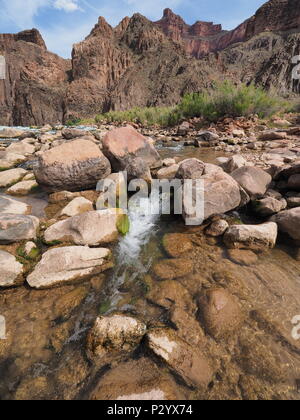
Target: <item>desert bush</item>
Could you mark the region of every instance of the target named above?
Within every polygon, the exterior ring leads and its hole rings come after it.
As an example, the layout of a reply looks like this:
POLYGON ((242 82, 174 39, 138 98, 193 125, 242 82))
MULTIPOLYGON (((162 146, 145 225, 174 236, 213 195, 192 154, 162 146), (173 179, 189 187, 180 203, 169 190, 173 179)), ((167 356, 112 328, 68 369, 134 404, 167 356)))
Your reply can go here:
POLYGON ((263 88, 252 85, 241 84, 237 86, 231 82, 227 81, 215 85, 212 89, 197 93, 186 94, 176 107, 155 107, 141 108, 137 107, 126 111, 111 111, 96 117, 96 123, 104 122, 113 123, 133 122, 151 126, 157 125, 164 127, 173 126, 179 124, 182 120, 190 118, 198 117, 210 122, 214 122, 224 117, 239 117, 243 116, 247 117, 253 114, 258 114, 260 118, 270 117, 276 112, 288 110, 291 105, 277 96, 264 90, 263 88))

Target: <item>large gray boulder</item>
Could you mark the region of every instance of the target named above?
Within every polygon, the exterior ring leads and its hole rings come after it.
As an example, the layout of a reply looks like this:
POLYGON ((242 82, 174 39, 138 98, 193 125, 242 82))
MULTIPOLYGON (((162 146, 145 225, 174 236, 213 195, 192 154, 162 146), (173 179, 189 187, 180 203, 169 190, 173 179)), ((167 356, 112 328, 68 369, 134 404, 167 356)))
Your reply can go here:
POLYGON ((259 198, 263 196, 266 192, 270 185, 272 181, 272 177, 266 172, 261 169, 256 167, 245 166, 238 169, 231 173, 231 175, 236 181, 248 194, 252 199, 259 198))
POLYGON ((38 183, 49 191, 79 191, 95 187, 98 181, 108 176, 111 172, 111 168, 110 163, 100 150, 98 146, 92 142, 81 139, 65 143, 61 145, 43 153, 39 158, 38 164, 34 169, 35 176, 38 183))
POLYGON ((91 249, 87 247, 78 247, 66 247, 50 249, 43 255, 42 259, 37 265, 32 273, 27 278, 27 282, 32 288, 41 289, 49 288, 64 284, 68 284, 84 280, 94 275, 100 274, 105 270, 112 267, 110 260, 111 253, 110 250, 103 248, 91 249))
POLYGON ((33 216, 9 214, 0 214, 0 244, 8 244, 24 240, 31 240, 36 239, 37 233, 37 229, 39 225, 39 219, 33 216))

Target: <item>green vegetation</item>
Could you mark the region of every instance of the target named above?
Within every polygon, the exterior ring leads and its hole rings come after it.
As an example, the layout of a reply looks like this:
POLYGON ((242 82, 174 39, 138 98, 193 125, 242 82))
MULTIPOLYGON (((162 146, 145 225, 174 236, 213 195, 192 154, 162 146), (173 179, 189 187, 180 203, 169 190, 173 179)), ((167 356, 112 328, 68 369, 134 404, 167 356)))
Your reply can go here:
POLYGON ((121 234, 124 236, 129 232, 130 228, 130 223, 128 215, 124 214, 119 217, 117 223, 117 228, 120 234, 121 234))
POLYGON ((156 125, 163 127, 173 126, 179 124, 182 120, 195 117, 202 118, 208 122, 214 122, 225 117, 246 117, 256 113, 261 118, 266 118, 271 116, 278 112, 285 112, 291 108, 291 104, 281 98, 266 91, 262 88, 243 84, 237 86, 231 82, 227 81, 215 85, 213 89, 198 93, 194 93, 185 95, 181 102, 175 107, 134 108, 127 111, 113 111, 97 116, 95 120, 96 123, 106 122, 110 123, 114 123, 132 122, 150 126, 156 125))

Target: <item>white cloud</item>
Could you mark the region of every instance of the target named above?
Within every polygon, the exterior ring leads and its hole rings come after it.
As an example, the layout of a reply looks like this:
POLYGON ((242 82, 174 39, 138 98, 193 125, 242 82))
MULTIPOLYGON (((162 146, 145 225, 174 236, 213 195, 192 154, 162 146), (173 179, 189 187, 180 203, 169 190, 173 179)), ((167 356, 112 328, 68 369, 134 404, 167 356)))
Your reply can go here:
POLYGON ((54 4, 54 8, 61 10, 63 10, 66 12, 73 12, 79 10, 80 10, 80 8, 77 3, 77 0, 55 0, 54 4))

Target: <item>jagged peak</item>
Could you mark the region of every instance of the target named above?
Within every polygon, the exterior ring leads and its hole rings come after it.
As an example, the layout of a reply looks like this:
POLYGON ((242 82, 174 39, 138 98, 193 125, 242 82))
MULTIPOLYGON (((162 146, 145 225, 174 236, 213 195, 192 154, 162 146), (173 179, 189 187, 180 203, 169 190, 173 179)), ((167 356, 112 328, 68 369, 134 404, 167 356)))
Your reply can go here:
POLYGON ((23 41, 35 44, 42 48, 46 50, 47 48, 44 40, 41 34, 38 29, 34 28, 29 30, 25 30, 14 35, 15 40, 18 41, 23 41))
POLYGON ((105 18, 103 16, 99 16, 97 24, 94 27, 90 34, 87 38, 99 36, 106 37, 111 37, 113 33, 113 29, 111 25, 109 25, 105 18))

